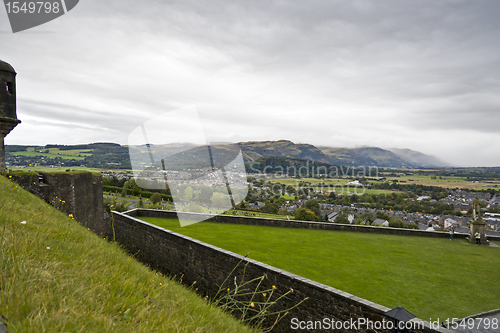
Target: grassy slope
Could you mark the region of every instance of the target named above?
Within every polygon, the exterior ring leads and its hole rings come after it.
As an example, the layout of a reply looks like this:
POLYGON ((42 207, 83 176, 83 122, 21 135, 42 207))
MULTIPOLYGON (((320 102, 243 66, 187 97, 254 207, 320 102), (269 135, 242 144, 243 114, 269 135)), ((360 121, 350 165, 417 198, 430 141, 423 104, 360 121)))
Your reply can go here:
POLYGON ((102 239, 0 175, 0 314, 7 319, 9 332, 195 332, 244 332, 250 330, 219 310, 208 305, 194 293, 168 278, 150 270, 130 257, 115 244, 102 239))
POLYGON ((465 241, 433 238, 314 230, 210 223, 203 222, 181 228, 177 220, 143 218, 144 220, 242 255, 250 252, 251 258, 311 279, 392 308, 402 306, 422 319, 445 320, 454 317, 462 317, 489 310, 500 308, 500 285, 497 280, 500 273, 500 248, 480 247, 462 244, 465 241))

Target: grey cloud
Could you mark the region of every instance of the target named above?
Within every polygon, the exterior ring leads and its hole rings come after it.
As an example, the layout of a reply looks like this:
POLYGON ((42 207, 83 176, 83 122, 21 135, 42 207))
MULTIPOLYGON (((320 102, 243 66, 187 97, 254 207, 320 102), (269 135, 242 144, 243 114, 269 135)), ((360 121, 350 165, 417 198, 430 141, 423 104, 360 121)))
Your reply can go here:
MULTIPOLYGON (((246 1, 242 2, 183 0, 165 2, 156 0, 141 4, 129 0, 101 2, 89 0, 81 2, 71 13, 35 30, 56 32, 51 34, 0 34, 0 42, 10 47, 0 50, 0 58, 12 63, 18 72, 19 115, 74 124, 96 129, 86 141, 99 141, 105 129, 124 137, 137 125, 161 113, 187 105, 197 105, 204 113, 211 136, 240 140, 290 139, 299 142, 314 140, 316 144, 335 145, 332 137, 357 144, 385 143, 394 139, 385 132, 398 133, 400 142, 411 143, 433 131, 439 135, 457 137, 456 130, 490 139, 498 133, 500 102, 497 97, 500 80, 499 1, 428 0, 332 1, 246 1), (357 129, 356 138, 348 136, 357 129)), ((423 142, 422 147, 436 149, 434 144, 423 142)), ((0 11, 0 23, 6 14, 0 11)), ((1 23, 0 31, 9 28, 1 23)))

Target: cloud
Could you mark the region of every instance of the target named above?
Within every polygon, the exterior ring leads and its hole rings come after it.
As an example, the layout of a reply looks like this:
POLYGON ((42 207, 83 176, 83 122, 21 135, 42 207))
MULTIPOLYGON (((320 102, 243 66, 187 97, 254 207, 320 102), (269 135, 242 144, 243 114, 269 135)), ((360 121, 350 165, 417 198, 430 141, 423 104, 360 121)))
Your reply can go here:
POLYGON ((500 69, 498 33, 500 22, 496 17, 500 4, 495 1, 366 1, 250 1, 229 3, 225 1, 150 1, 144 5, 128 0, 102 2, 87 0, 66 15, 45 25, 17 34, 10 34, 5 12, 0 10, 0 43, 10 46, 0 50, 0 58, 12 64, 18 72, 18 116, 24 122, 9 135, 7 143, 54 143, 91 142, 118 139, 123 143, 130 132, 140 124, 160 114, 194 104, 200 112, 207 139, 214 141, 233 141, 287 139, 320 145, 341 146, 371 145, 417 149, 462 165, 471 163, 468 155, 474 152, 478 165, 500 165, 500 158, 487 153, 477 155, 473 148, 485 141, 494 142, 500 140, 499 93, 500 69))

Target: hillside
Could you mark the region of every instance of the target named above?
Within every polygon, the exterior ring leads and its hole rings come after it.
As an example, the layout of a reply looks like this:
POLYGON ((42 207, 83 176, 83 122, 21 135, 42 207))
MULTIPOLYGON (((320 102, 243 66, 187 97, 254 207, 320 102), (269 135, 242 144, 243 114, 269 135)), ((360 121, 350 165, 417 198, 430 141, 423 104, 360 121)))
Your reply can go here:
MULTIPOLYGON (((211 166, 207 147, 188 143, 156 144, 129 147, 111 143, 97 143, 91 144, 70 146, 60 145, 48 145, 43 147, 29 146, 6 146, 7 161, 10 165, 25 166, 31 164, 42 166, 74 167, 79 166, 98 168, 131 169, 129 150, 138 162, 136 165, 150 164, 152 155, 159 168, 162 158, 166 169, 174 170, 206 168, 211 166)), ((448 167, 446 163, 432 156, 408 149, 383 149, 376 147, 350 148, 317 147, 310 144, 301 143, 297 144, 287 140, 277 141, 253 141, 228 144, 210 144, 213 162, 216 167, 224 166, 234 160, 241 150, 246 165, 263 158, 270 157, 280 157, 294 159, 307 160, 339 166, 408 167, 412 168, 427 167, 448 167)))
POLYGON ((152 271, 128 255, 116 244, 104 240, 4 177, 0 177, 0 320, 5 321, 9 332, 148 332, 252 332, 249 328, 242 326, 233 318, 219 310, 208 305, 203 299, 173 280, 152 271))
MULTIPOLYGON (((241 150, 244 160, 247 165, 268 157, 281 157, 291 159, 286 164, 290 165, 295 160, 307 160, 334 165, 344 165, 391 167, 443 167, 448 165, 444 162, 425 154, 407 149, 386 150, 377 147, 349 148, 318 147, 308 144, 297 144, 287 140, 277 141, 258 141, 242 142, 224 145, 210 145, 216 166, 222 166, 232 161, 241 150)), ((195 165, 207 165, 208 154, 205 146, 185 146, 186 152, 179 153, 179 145, 172 147, 168 145, 159 146, 152 146, 156 150, 161 149, 169 155, 178 153, 170 159, 170 167, 175 167, 181 164, 190 166, 195 165)))
POLYGON ((410 162, 415 165, 423 167, 447 167, 451 165, 433 156, 427 155, 417 151, 406 149, 391 148, 387 149, 403 159, 410 162))
POLYGON ((451 165, 432 156, 408 149, 384 149, 376 147, 346 148, 318 147, 327 155, 332 164, 345 165, 371 165, 381 167, 405 167, 418 168, 425 167, 447 167, 451 165))
POLYGON ((376 163, 377 166, 384 167, 415 167, 416 165, 411 164, 392 152, 376 147, 365 147, 363 148, 356 148, 352 149, 353 152, 359 155, 364 157, 373 159, 376 163))

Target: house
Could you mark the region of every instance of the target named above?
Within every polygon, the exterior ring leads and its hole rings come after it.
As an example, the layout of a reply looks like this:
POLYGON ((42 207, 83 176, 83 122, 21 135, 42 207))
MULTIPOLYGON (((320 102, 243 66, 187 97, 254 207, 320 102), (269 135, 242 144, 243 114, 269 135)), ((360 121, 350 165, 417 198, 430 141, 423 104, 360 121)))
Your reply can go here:
POLYGON ((265 204, 261 202, 257 202, 253 203, 248 203, 247 206, 252 209, 259 209, 265 206, 265 204))
POLYGON ((334 222, 336 218, 339 214, 338 210, 337 212, 332 212, 328 214, 327 218, 329 222, 334 222))
POLYGON ((451 227, 455 228, 460 225, 459 224, 458 222, 451 218, 446 218, 444 221, 444 228, 447 229, 451 227))
POLYGON ((378 218, 374 220, 371 224, 372 225, 379 226, 383 226, 387 227, 389 226, 389 222, 387 220, 383 220, 378 218))

